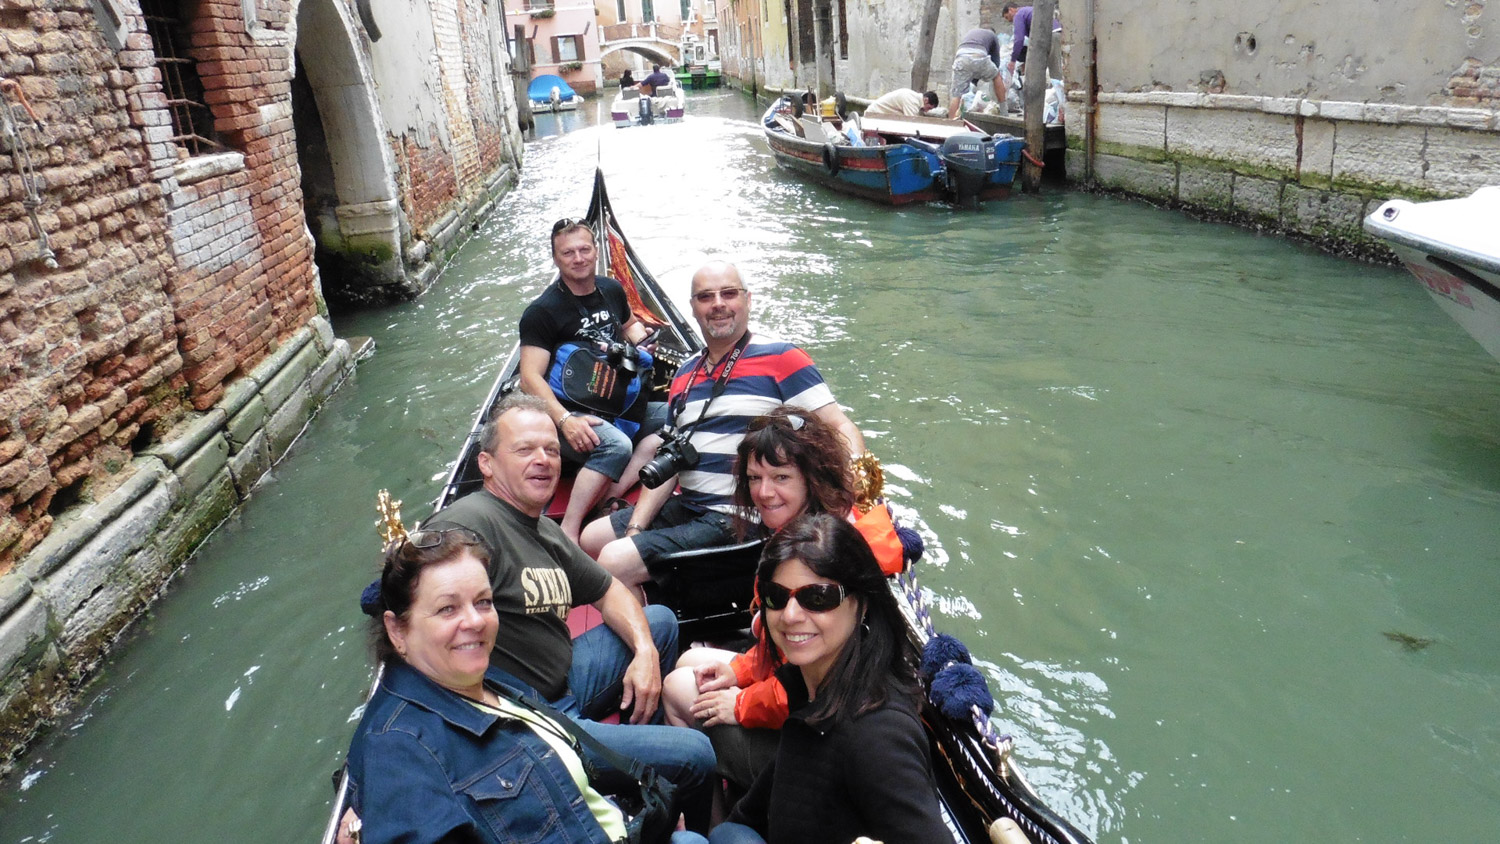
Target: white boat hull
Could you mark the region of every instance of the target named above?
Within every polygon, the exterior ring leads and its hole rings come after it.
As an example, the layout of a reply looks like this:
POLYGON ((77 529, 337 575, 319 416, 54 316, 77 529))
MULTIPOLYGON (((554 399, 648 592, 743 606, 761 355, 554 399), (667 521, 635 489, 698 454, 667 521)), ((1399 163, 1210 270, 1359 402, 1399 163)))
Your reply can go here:
POLYGON ((1364 220, 1366 231, 1386 242, 1444 312, 1461 325, 1493 358, 1500 362, 1500 186, 1483 187, 1467 198, 1419 203, 1390 199, 1364 220))

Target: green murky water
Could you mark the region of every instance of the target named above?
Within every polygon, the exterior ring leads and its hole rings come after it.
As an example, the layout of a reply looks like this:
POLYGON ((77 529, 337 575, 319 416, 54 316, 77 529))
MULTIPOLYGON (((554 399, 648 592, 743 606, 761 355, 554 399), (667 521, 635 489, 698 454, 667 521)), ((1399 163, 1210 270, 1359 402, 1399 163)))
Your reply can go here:
POLYGON ((1285 242, 1113 199, 1052 191, 963 214, 936 206, 894 211, 838 197, 775 170, 748 98, 728 92, 693 95, 688 123, 643 129, 590 128, 592 113, 540 117, 522 182, 420 302, 336 319, 340 335, 374 335, 378 348, 238 518, 219 531, 102 677, 90 702, 25 760, 0 793, 0 840, 21 842, 306 841, 316 838, 369 671, 355 596, 373 573, 373 494, 386 486, 420 517, 513 338, 519 311, 549 278, 545 233, 555 218, 583 213, 596 157, 634 246, 680 300, 692 270, 710 255, 738 261, 756 290, 757 326, 806 345, 886 465, 892 498, 930 541, 921 582, 934 593, 939 626, 967 640, 1001 701, 1000 727, 1017 735, 1023 767, 1049 802, 1105 842, 1489 841, 1500 820, 1500 369, 1401 272, 1343 262, 1285 242))

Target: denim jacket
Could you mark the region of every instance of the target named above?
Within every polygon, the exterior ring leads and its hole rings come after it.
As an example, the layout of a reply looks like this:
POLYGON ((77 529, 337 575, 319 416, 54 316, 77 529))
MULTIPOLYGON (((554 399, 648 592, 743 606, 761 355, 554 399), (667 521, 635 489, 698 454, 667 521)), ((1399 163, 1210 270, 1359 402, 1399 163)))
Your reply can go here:
MULTIPOLYGON (((363 822, 362 842, 369 844, 472 841, 490 844, 611 844, 556 752, 524 724, 480 709, 463 697, 443 688, 400 660, 392 660, 365 710, 349 751, 349 774, 357 787, 352 800, 363 822)), ((536 693, 498 669, 490 668, 485 682, 536 699, 536 693)))

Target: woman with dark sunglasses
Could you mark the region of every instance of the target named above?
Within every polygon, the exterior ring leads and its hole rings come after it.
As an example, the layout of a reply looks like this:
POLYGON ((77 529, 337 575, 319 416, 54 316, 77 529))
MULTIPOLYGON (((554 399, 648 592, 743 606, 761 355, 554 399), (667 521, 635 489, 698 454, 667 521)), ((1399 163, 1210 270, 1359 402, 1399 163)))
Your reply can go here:
POLYGON ((773 844, 845 844, 863 836, 890 844, 920 844, 950 837, 940 815, 927 740, 919 718, 918 653, 908 637, 902 614, 866 541, 849 521, 823 513, 798 517, 770 538, 757 569, 757 586, 765 617, 757 647, 774 663, 790 707, 774 760, 710 838, 712 844, 741 844, 764 841, 773 844))
MULTIPOLYGON (((351 742, 347 765, 351 784, 351 811, 343 819, 346 826, 357 818, 362 843, 463 841, 496 844, 516 840, 610 844, 627 840, 627 819, 618 807, 594 788, 575 738, 558 713, 545 711, 535 691, 506 684, 488 662, 499 629, 487 567, 489 556, 478 536, 466 529, 416 531, 389 546, 380 579, 362 599, 362 607, 372 618, 372 641, 384 671, 351 742)), ((703 836, 681 830, 672 835, 673 844, 704 844, 703 836)))
MULTIPOLYGON (((744 518, 736 520, 742 538, 754 531, 777 532, 800 515, 822 513, 853 517, 855 498, 847 448, 838 431, 817 417, 798 408, 785 405, 751 421, 737 451, 735 501, 742 513, 757 513, 760 523, 744 518)), ((781 726, 788 713, 786 692, 771 673, 773 667, 757 649, 745 654, 711 648, 693 648, 685 651, 663 684, 663 703, 669 725, 704 727, 713 743, 719 760, 718 771, 729 782, 731 799, 746 789, 774 755, 778 737, 773 731, 781 726)), ((881 548, 887 571, 900 570, 900 546, 887 517, 883 524, 891 533, 885 542, 869 534, 866 539, 881 548)))

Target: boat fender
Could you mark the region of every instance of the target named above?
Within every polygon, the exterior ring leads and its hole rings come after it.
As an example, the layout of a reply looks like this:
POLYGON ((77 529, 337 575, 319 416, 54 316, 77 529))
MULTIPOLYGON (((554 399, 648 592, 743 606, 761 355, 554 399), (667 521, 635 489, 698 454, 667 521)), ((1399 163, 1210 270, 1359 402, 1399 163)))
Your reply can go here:
POLYGON ((1031 844, 1030 840, 1015 821, 1007 817, 1000 817, 988 829, 988 833, 991 844, 1031 844))
POLYGON ((830 175, 837 175, 840 169, 840 164, 836 147, 831 142, 824 145, 822 152, 823 163, 830 175))

